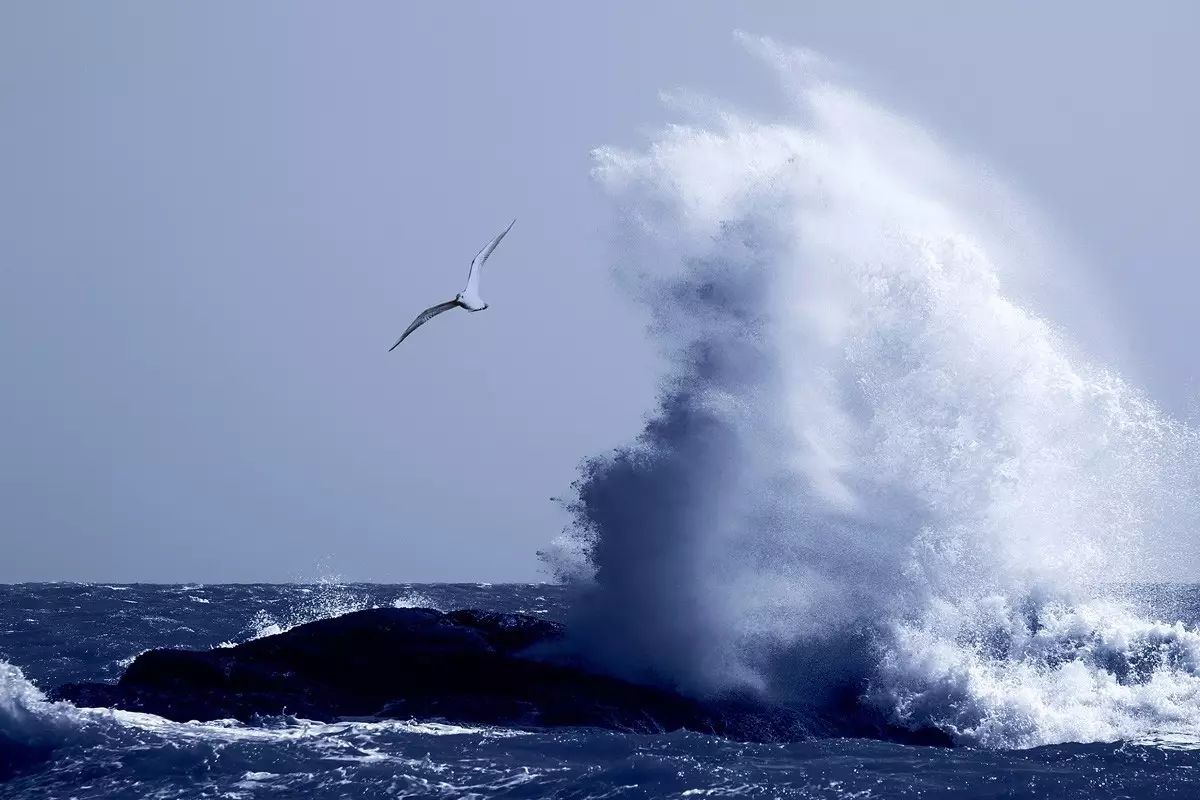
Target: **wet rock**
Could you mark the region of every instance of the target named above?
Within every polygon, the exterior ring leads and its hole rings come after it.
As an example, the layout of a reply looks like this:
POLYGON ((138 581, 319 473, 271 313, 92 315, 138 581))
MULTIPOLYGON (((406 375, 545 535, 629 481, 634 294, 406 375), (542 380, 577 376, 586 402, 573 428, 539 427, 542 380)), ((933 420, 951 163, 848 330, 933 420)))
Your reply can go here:
POLYGON ((177 721, 235 718, 243 721, 284 714, 327 722, 352 717, 440 719, 455 722, 528 726, 592 726, 637 733, 654 733, 683 729, 755 741, 785 741, 837 733, 814 715, 792 708, 767 707, 750 698, 694 699, 663 688, 641 685, 597 673, 561 657, 562 627, 531 616, 465 610, 446 613, 433 610, 381 608, 356 612, 303 625, 283 633, 230 647, 199 651, 159 649, 138 656, 116 684, 84 683, 61 686, 55 696, 82 706, 102 706, 153 713, 177 721))

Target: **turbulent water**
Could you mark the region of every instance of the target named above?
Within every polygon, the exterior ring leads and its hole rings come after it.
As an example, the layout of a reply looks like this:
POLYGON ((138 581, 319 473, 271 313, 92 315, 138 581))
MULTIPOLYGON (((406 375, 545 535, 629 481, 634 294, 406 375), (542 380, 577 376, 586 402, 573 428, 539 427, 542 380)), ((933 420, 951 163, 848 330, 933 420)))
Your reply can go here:
MULTIPOLYGON (((206 647, 251 638, 308 620, 368 606, 415 605, 449 608, 476 606, 562 618, 568 607, 566 589, 549 585, 309 586, 175 586, 17 585, 0 589, 0 798, 30 800, 78 798, 262 798, 470 797, 649 798, 730 796, 819 798, 988 797, 1194 797, 1200 758, 1190 739, 1168 736, 1108 744, 1071 744, 1022 750, 911 747, 879 741, 833 739, 782 745, 743 744, 690 733, 644 736, 589 729, 539 731, 440 724, 434 721, 323 724, 288 718, 268 719, 257 725, 171 722, 149 715, 48 703, 39 691, 67 681, 114 678, 139 651, 156 646, 206 647)), ((1200 589, 1161 590, 1179 618, 1200 623, 1200 589)))
POLYGON ((922 129, 839 84, 820 57, 745 40, 778 73, 791 106, 777 118, 763 119, 687 95, 672 102, 690 120, 663 131, 643 148, 597 150, 595 179, 614 201, 616 272, 647 313, 668 367, 658 406, 632 445, 585 462, 571 506, 577 521, 543 556, 566 586, 272 587, 17 586, 0 590, 0 772, 3 797, 746 796, 857 797, 1195 797, 1200 783, 1200 594, 1189 586, 1144 583, 1170 565, 1187 569, 1200 513, 1200 437, 1107 367, 1095 342, 1077 341, 1065 324, 1088 314, 1061 306, 1048 284, 1082 285, 1029 208, 985 170, 957 157, 922 129), (827 719, 848 703, 887 726, 941 730, 960 746, 944 750, 849 739, 752 746, 694 734, 638 736, 584 729, 537 731, 451 726, 430 721, 324 724, 277 718, 258 725, 169 723, 150 716, 48 703, 35 686, 115 677, 139 650, 160 646, 218 647, 354 608, 392 604, 525 610, 566 620, 583 655, 604 669, 701 695, 734 691, 816 708, 827 719))
POLYGON ((812 54, 745 40, 780 76, 791 106, 779 119, 758 119, 694 97, 678 104, 691 120, 665 129, 644 148, 597 150, 595 176, 614 201, 618 274, 651 315, 651 329, 669 365, 659 407, 633 445, 587 463, 573 508, 579 523, 546 558, 585 590, 572 622, 587 631, 594 657, 611 668, 701 692, 746 688, 780 701, 829 702, 852 690, 889 722, 909 727, 937 726, 960 742, 1003 748, 1200 733, 1200 634, 1156 610, 1153 597, 1117 591, 1114 585, 1156 574, 1156 557, 1194 541, 1200 497, 1200 440, 1195 429, 1171 418, 1050 320, 1057 304, 1046 279, 1075 280, 1031 211, 990 173, 953 155, 930 134, 830 79, 837 71, 812 54))

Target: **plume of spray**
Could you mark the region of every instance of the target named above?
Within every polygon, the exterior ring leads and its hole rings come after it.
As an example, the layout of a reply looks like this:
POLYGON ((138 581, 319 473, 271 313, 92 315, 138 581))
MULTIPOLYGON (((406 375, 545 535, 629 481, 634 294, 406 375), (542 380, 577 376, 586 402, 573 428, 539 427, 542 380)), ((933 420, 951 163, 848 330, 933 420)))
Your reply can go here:
POLYGON ((1179 624, 1153 623, 1111 587, 1131 578, 1145 536, 1196 520, 1197 432, 1167 417, 1119 376, 1080 357, 1065 336, 1014 294, 1030 264, 1048 255, 1013 195, 916 126, 833 81, 821 57, 742 36, 742 41, 777 71, 794 106, 787 119, 762 121, 691 98, 698 122, 667 127, 644 150, 599 149, 594 178, 616 201, 619 274, 651 316, 651 332, 668 360, 658 405, 634 444, 585 463, 572 508, 577 519, 556 552, 574 553, 575 621, 593 658, 623 673, 701 693, 749 689, 779 701, 830 704, 848 692, 892 724, 939 727, 962 740, 1002 746, 1142 736, 1169 729, 1200 732, 1200 636, 1179 624))

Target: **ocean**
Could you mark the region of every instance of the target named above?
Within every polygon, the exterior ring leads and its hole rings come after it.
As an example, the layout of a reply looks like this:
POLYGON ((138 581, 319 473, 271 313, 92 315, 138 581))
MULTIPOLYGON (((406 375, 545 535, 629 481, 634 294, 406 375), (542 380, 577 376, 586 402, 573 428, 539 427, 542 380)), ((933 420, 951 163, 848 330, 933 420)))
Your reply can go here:
MULTIPOLYGON (((0 794, 3 799, 106 798, 226 798, 523 797, 586 798, 783 797, 806 798, 1193 798, 1200 790, 1200 738, 1165 733, 1138 741, 1050 745, 1021 749, 968 746, 941 748, 837 738, 782 744, 749 744, 686 732, 650 736, 591 729, 528 730, 444 724, 434 720, 322 723, 289 718, 265 719, 260 724, 171 722, 149 715, 48 703, 39 692, 69 681, 114 679, 137 653, 152 647, 205 648, 265 635, 308 621, 373 606, 474 607, 558 617, 565 611, 566 588, 554 585, 137 585, 27 584, 0 587, 0 760, 6 766, 0 794)), ((1190 622, 1200 622, 1200 588, 1164 590, 1190 622)))
POLYGON ((643 313, 663 367, 659 394, 627 444, 585 460, 563 502, 573 521, 540 555, 556 585, 240 586, 29 585, 0 588, 0 798, 525 797, 1095 798, 1200 797, 1200 594, 1194 581, 1200 513, 1200 427, 1163 409, 1112 366, 1101 333, 1120 338, 1049 223, 978 158, 959 155, 932 133, 843 83, 843 72, 815 54, 741 37, 778 77, 787 111, 760 115, 693 94, 667 97, 682 118, 638 146, 597 148, 592 177, 611 201, 613 267, 643 313), (834 721, 847 705, 879 724, 853 730, 937 731, 953 748, 831 736, 776 744, 750 744, 691 733, 640 735, 588 729, 522 730, 424 720, 181 724, 146 715, 49 703, 40 691, 68 681, 110 680, 147 647, 220 647, 354 609, 394 605, 519 611, 565 622, 591 668, 703 697, 752 695, 834 721))

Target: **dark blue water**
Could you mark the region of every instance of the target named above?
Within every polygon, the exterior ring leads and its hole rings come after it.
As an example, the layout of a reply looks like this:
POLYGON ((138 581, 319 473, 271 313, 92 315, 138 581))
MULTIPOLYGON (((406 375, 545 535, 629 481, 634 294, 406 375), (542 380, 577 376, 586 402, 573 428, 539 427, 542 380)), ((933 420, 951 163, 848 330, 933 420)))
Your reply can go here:
MULTIPOLYGON (((547 585, 461 585, 177 586, 17 585, 0 587, 0 708, 0 759, 10 774, 0 784, 0 798, 84 798, 667 797, 935 798, 947 797, 1144 798, 1200 798, 1200 753, 1186 736, 1168 741, 1066 744, 1023 750, 921 748, 867 740, 833 739, 782 745, 743 744, 691 733, 639 736, 587 729, 539 731, 446 725, 431 721, 323 724, 280 718, 253 727, 234 723, 178 724, 150 716, 46 703, 36 691, 68 681, 114 679, 131 657, 152 646, 205 647, 240 641, 314 619, 368 606, 417 605, 442 608, 479 607, 556 617, 564 607, 563 589, 547 585)), ((1181 616, 1190 614, 1196 592, 1165 594, 1181 616)))

